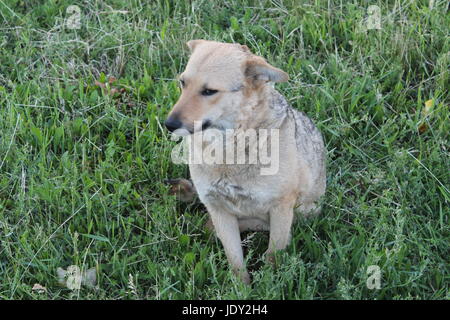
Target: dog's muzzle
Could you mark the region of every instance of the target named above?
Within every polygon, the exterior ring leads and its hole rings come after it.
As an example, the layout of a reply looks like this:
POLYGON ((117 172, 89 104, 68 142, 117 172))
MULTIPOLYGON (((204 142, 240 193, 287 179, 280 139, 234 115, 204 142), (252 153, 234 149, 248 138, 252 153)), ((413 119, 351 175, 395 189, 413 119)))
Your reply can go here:
POLYGON ((165 122, 165 125, 167 129, 171 132, 172 132, 182 127, 183 125, 183 123, 179 120, 176 118, 169 117, 165 122))

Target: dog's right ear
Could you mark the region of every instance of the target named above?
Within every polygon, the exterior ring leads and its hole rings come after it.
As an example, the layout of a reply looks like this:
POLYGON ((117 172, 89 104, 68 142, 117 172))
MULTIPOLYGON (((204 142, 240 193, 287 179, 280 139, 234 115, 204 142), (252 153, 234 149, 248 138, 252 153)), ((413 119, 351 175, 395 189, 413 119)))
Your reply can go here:
POLYGON ((205 40, 199 39, 195 40, 191 40, 186 43, 186 44, 192 54, 193 50, 194 51, 197 46, 203 42, 205 42, 205 40))

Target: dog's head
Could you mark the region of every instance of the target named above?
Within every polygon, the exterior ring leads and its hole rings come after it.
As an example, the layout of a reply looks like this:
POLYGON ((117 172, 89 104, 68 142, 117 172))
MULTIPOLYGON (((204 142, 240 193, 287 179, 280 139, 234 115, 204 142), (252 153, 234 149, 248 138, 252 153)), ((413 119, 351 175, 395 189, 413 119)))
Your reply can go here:
POLYGON ((171 132, 180 129, 185 129, 190 133, 207 128, 228 129, 233 128, 241 106, 262 87, 268 82, 283 82, 288 80, 288 76, 285 72, 270 65, 261 57, 255 55, 244 45, 201 40, 193 40, 186 43, 192 53, 185 70, 179 77, 182 94, 170 113, 165 125, 171 132))

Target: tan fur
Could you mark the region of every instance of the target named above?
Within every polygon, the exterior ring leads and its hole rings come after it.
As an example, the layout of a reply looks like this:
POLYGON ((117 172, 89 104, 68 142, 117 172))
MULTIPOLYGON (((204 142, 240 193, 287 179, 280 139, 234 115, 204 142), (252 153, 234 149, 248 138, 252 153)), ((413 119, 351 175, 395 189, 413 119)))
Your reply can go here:
MULTIPOLYGON (((270 239, 267 254, 269 261, 274 251, 283 249, 288 245, 295 210, 304 215, 320 211, 316 203, 325 191, 325 150, 321 134, 306 115, 290 107, 282 96, 272 87, 271 82, 287 81, 288 77, 286 73, 268 64, 263 58, 253 55, 246 46, 202 40, 192 40, 187 43, 192 53, 185 71, 180 77, 185 83, 181 96, 168 117, 179 117, 184 128, 192 132, 201 128, 194 128, 194 121, 209 121, 212 127, 222 130, 227 129, 235 129, 236 134, 250 128, 257 129, 279 129, 280 144, 279 151, 280 164, 278 172, 273 175, 260 175, 260 165, 222 164, 190 164, 190 173, 200 200, 204 203, 208 210, 216 233, 223 245, 228 259, 233 269, 245 283, 250 283, 250 277, 245 267, 241 244, 240 232, 248 230, 270 230, 270 239), (199 94, 204 87, 218 91, 215 95, 206 97, 199 94)), ((194 147, 200 149, 205 148, 202 144, 194 147)))

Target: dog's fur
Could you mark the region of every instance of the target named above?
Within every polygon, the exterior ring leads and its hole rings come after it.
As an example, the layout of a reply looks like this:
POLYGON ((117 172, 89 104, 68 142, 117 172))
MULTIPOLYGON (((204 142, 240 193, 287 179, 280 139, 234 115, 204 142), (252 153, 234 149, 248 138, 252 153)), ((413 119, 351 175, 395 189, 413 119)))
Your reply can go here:
POLYGON ((284 249, 289 244, 291 227, 294 219, 294 211, 307 215, 321 211, 316 203, 325 192, 325 149, 321 134, 309 118, 304 114, 290 107, 283 96, 276 91, 270 83, 288 81, 288 74, 270 65, 262 58, 252 54, 246 46, 202 40, 193 40, 186 43, 192 52, 186 68, 180 77, 183 87, 181 96, 171 112, 165 124, 170 128, 184 128, 191 132, 213 128, 221 130, 232 129, 239 131, 250 129, 279 129, 279 171, 273 175, 260 175, 261 164, 237 164, 233 165, 219 164, 189 164, 190 172, 194 186, 189 192, 196 190, 200 199, 207 208, 216 233, 223 245, 228 259, 233 269, 246 284, 251 281, 245 267, 241 243, 240 232, 248 230, 261 231, 270 231, 270 239, 267 253, 270 260, 276 250, 284 249), (217 90, 217 93, 207 96, 200 94, 205 89, 217 90), (199 121, 200 125, 194 126, 194 121, 199 121))

